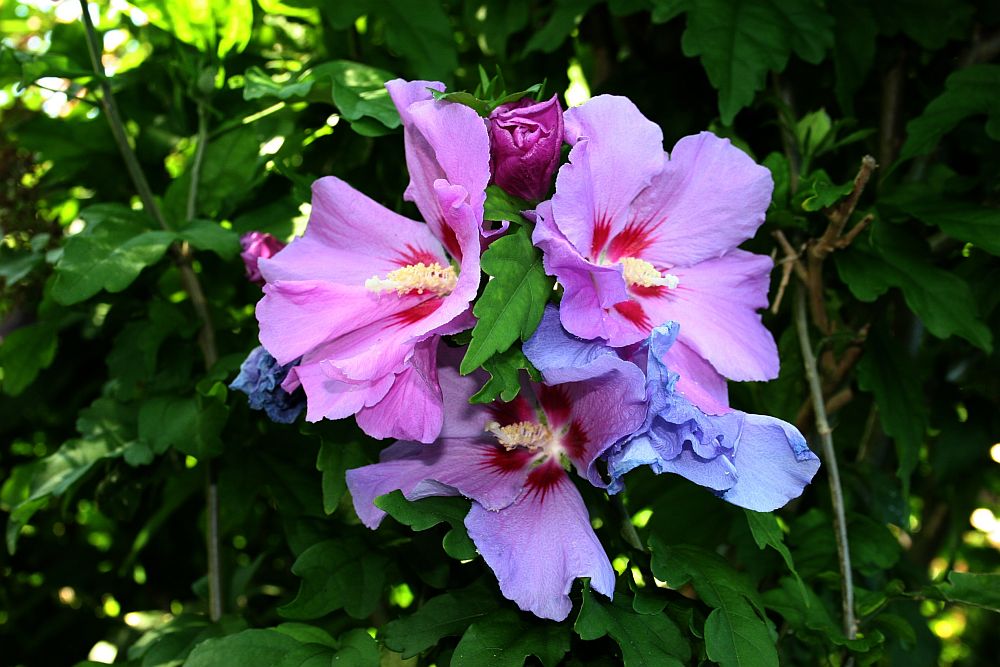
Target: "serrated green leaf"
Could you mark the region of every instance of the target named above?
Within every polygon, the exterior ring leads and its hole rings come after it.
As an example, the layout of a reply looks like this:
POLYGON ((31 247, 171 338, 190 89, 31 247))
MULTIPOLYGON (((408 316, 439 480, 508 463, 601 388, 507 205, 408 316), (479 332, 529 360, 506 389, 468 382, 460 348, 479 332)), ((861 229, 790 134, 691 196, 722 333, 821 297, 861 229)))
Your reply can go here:
POLYGON ((916 156, 930 153, 942 137, 967 118, 980 115, 987 115, 986 132, 990 138, 1000 141, 1000 65, 979 64, 960 69, 947 78, 944 92, 929 103, 922 114, 908 123, 906 128, 907 138, 896 164, 916 156))
POLYGON ((228 260, 235 258, 240 251, 239 235, 231 229, 227 229, 211 221, 205 220, 193 220, 178 231, 179 237, 198 249, 213 252, 223 259, 228 260))
POLYGON ((936 226, 953 238, 970 243, 994 255, 1000 255, 1000 209, 972 204, 965 200, 951 198, 929 191, 925 184, 914 184, 898 188, 888 195, 880 199, 880 204, 895 207, 928 225, 936 226))
POLYGON ((142 403, 138 415, 138 437, 160 455, 171 446, 186 454, 199 458, 206 458, 218 455, 223 450, 220 435, 229 416, 229 408, 221 401, 200 396, 161 396, 148 399, 142 403))
POLYGON ((356 442, 333 442, 324 439, 321 443, 317 460, 316 467, 322 474, 323 507, 326 514, 331 514, 336 510, 347 488, 345 474, 348 469, 360 467, 368 463, 360 445, 356 442))
POLYGON ((401 652, 404 660, 414 656, 433 646, 445 637, 460 635, 473 623, 485 617, 499 606, 495 596, 485 585, 477 581, 473 586, 443 594, 431 599, 412 615, 390 622, 385 626, 384 641, 391 650, 401 652))
POLYGON ((540 322, 546 303, 552 292, 553 279, 545 274, 540 253, 532 244, 528 230, 522 227, 492 243, 482 256, 481 264, 484 271, 494 277, 487 284, 473 311, 478 319, 472 333, 472 340, 459 368, 464 375, 470 373, 495 354, 504 352, 519 338, 523 341, 532 335, 540 322))
POLYGON ((687 27, 682 38, 682 50, 687 57, 699 56, 710 80, 719 93, 719 108, 723 124, 730 126, 737 112, 752 102, 756 92, 763 88, 768 71, 783 72, 792 50, 809 63, 819 63, 833 42, 832 20, 819 4, 806 0, 701 0, 690 4, 687 14, 687 27))
POLYGON ((0 489, 0 506, 11 513, 7 523, 6 540, 8 551, 14 553, 21 528, 27 524, 33 514, 47 503, 49 498, 59 496, 84 477, 97 462, 104 459, 120 456, 122 450, 112 446, 105 440, 74 439, 66 442, 53 454, 32 463, 15 467, 0 489))
POLYGON ((344 118, 353 122, 365 118, 376 120, 387 128, 391 129, 399 126, 401 122, 400 116, 385 87, 386 82, 397 77, 390 72, 356 62, 345 60, 337 60, 314 67, 309 77, 316 80, 328 79, 331 83, 332 100, 344 118))
POLYGON ((955 274, 935 266, 928 261, 929 253, 920 240, 909 235, 899 226, 877 221, 873 228, 870 241, 855 242, 850 249, 835 256, 838 273, 857 299, 868 302, 874 301, 892 287, 900 288, 910 309, 921 318, 928 331, 941 339, 957 334, 987 352, 992 351, 992 333, 979 317, 977 305, 968 284, 955 274))
POLYGON ((40 371, 49 367, 54 359, 58 341, 56 329, 49 323, 41 322, 21 327, 4 336, 0 345, 0 368, 3 372, 1 384, 4 393, 10 396, 16 396, 22 393, 35 379, 40 371))
POLYGON ((570 649, 569 627, 527 616, 508 610, 500 610, 492 613, 486 618, 471 625, 462 637, 455 649, 451 663, 452 667, 479 667, 483 665, 494 667, 522 667, 528 656, 536 656, 545 667, 555 667, 570 649))
POLYGON ((529 202, 506 192, 494 183, 486 188, 486 198, 484 208, 484 219, 492 221, 508 221, 516 223, 522 223, 524 218, 521 212, 533 209, 533 205, 529 202))
POLYGON ((87 299, 101 291, 120 292, 129 286, 144 268, 158 262, 176 237, 171 232, 150 230, 141 217, 127 208, 100 216, 82 232, 69 238, 66 242, 62 256, 56 266, 51 291, 54 300, 66 306, 87 299))
POLYGON ((537 380, 538 373, 519 347, 511 347, 507 351, 493 356, 484 363, 483 367, 491 376, 481 389, 469 399, 469 403, 480 404, 489 403, 499 398, 506 402, 512 401, 520 391, 520 382, 519 371, 524 368, 530 376, 537 380))
POLYGON ((410 61, 412 68, 419 77, 449 82, 458 66, 455 40, 448 17, 439 3, 415 3, 408 0, 373 0, 371 15, 379 17, 384 23, 387 45, 410 61))
POLYGON ((784 543, 784 534, 774 514, 769 512, 758 512, 744 509, 752 536, 759 549, 763 549, 769 546, 779 553, 798 584, 803 600, 808 604, 805 585, 797 571, 790 551, 784 543))
POLYGON ((675 624, 662 612, 649 614, 637 613, 623 594, 617 593, 613 602, 606 602, 591 592, 589 585, 585 585, 582 606, 573 628, 582 640, 595 640, 608 635, 620 646, 624 667, 636 667, 650 665, 683 665, 689 663, 691 656, 690 647, 675 624))
POLYGON ((892 343, 880 327, 868 336, 865 345, 865 353, 858 365, 858 383, 860 388, 874 395, 882 428, 895 441, 898 463, 897 473, 903 484, 904 495, 908 495, 910 477, 917 465, 928 422, 921 379, 917 373, 915 360, 908 356, 904 347, 892 343))
POLYGON ((430 92, 435 99, 464 105, 476 111, 480 116, 487 117, 491 110, 491 106, 487 101, 480 99, 471 93, 465 91, 449 92, 441 92, 431 88, 430 92))
POLYGON ((245 101, 267 97, 272 97, 284 100, 306 97, 313 87, 315 80, 307 77, 302 79, 292 78, 284 82, 275 81, 273 77, 258 66, 253 66, 244 73, 244 80, 243 97, 245 101))
POLYGON ((845 646, 855 652, 866 653, 883 643, 884 637, 877 631, 866 633, 864 637, 849 639, 844 635, 841 627, 822 598, 809 588, 805 588, 806 598, 803 598, 798 582, 790 577, 783 577, 780 581, 780 587, 771 589, 762 594, 765 605, 780 614, 797 632, 804 633, 811 631, 819 633, 825 639, 839 646, 845 646))
POLYGON ((811 212, 819 211, 833 205, 849 194, 853 188, 853 183, 849 182, 841 185, 833 184, 824 172, 818 171, 803 180, 796 198, 801 199, 801 206, 803 210, 811 212))
POLYGON ((463 498, 438 496, 426 498, 415 501, 408 501, 399 490, 376 498, 375 504, 395 519, 417 531, 426 530, 443 522, 450 524, 452 529, 444 536, 443 543, 446 553, 457 560, 467 560, 475 558, 477 554, 475 547, 465 529, 464 520, 469 510, 469 501, 463 498))
POLYGON ((937 589, 950 601, 973 605, 1000 613, 1000 574, 992 573, 966 573, 953 571, 948 573, 947 582, 935 585, 937 589))
POLYGON ((230 636, 206 640, 197 645, 184 663, 188 667, 215 667, 228 664, 244 667, 273 667, 279 664, 286 655, 302 647, 301 643, 287 634, 271 629, 249 629, 230 636))
POLYGON ((300 620, 315 619, 342 608, 352 617, 361 619, 370 615, 377 605, 383 591, 388 560, 384 555, 372 551, 359 539, 349 537, 327 540, 314 544, 301 553, 292 567, 292 572, 302 579, 298 593, 294 600, 278 609, 284 618, 300 620))
POLYGON ((676 589, 689 581, 701 599, 713 609, 706 620, 705 631, 706 650, 709 658, 725 667, 774 667, 778 665, 778 654, 759 594, 744 574, 738 573, 721 557, 710 551, 685 545, 667 546, 655 535, 650 544, 652 555, 651 567, 655 576, 676 589))

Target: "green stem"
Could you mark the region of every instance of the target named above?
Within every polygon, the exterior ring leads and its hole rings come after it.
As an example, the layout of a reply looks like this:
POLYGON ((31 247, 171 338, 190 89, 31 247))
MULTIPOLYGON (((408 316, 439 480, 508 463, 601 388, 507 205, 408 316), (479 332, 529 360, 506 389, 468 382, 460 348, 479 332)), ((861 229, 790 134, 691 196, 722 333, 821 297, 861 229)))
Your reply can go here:
POLYGON ((828 422, 816 360, 809 337, 805 291, 800 284, 796 290, 794 316, 807 380, 813 405, 817 432, 821 442, 824 464, 828 473, 831 492, 831 500, 834 512, 834 524, 839 563, 842 581, 842 608, 844 633, 850 639, 856 638, 856 622, 854 608, 854 594, 844 500, 838 465, 834 448, 831 429, 828 422))
MULTIPOLYGON (((136 155, 130 144, 110 83, 101 63, 101 50, 94 25, 91 19, 87 0, 80 0, 82 15, 92 68, 101 90, 100 103, 129 174, 145 210, 161 228, 167 231, 174 231, 159 208, 136 155)), ((172 244, 171 251, 180 274, 181 281, 202 324, 198 339, 206 369, 210 369, 218 359, 214 330, 206 298, 197 275, 191 264, 191 248, 186 242, 172 244)), ((210 618, 217 622, 222 614, 222 600, 218 494, 214 471, 210 461, 206 461, 206 529, 210 618)), ((197 191, 205 145, 207 141, 207 122, 203 105, 199 103, 199 133, 187 205, 187 220, 192 219, 196 213, 197 191)))

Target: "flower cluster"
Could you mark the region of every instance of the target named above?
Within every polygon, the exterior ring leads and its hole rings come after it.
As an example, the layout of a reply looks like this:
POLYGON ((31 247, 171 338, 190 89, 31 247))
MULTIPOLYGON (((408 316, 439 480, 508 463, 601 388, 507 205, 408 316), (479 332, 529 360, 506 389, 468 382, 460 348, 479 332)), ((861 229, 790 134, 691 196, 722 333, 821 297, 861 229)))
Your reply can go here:
POLYGON ((265 284, 257 312, 266 365, 257 354, 236 383, 261 407, 302 388, 308 421, 354 416, 360 428, 375 438, 395 438, 376 463, 349 471, 346 478, 359 518, 374 529, 385 516, 374 500, 398 489, 407 499, 458 494, 473 501, 465 521, 470 537, 497 577, 503 594, 537 616, 561 620, 570 612, 569 592, 576 578, 589 577, 593 589, 611 598, 615 576, 576 484, 587 483, 617 494, 627 473, 640 465, 685 477, 737 505, 762 512, 776 509, 801 494, 820 466, 801 435, 790 423, 730 408, 726 381, 767 380, 778 375, 777 347, 757 312, 766 305, 771 259, 738 249, 762 224, 773 186, 769 172, 727 141, 707 132, 681 139, 667 154, 660 129, 625 98, 602 95, 563 113, 556 98, 541 102, 525 98, 498 104, 487 115, 448 99, 441 83, 397 80, 385 85, 401 116, 410 181, 403 197, 414 203, 423 220, 414 221, 389 210, 333 176, 316 181, 307 232, 279 252, 261 251, 251 258, 265 284), (469 401, 487 377, 481 369, 462 376, 454 335, 476 326, 472 308, 482 283, 480 255, 512 225, 529 227, 546 271, 559 285, 522 352, 543 380, 523 383, 515 399, 482 405, 469 401), (528 201, 522 219, 495 228, 484 219, 488 188, 528 201), (564 142, 570 146, 567 163, 560 165, 564 142))

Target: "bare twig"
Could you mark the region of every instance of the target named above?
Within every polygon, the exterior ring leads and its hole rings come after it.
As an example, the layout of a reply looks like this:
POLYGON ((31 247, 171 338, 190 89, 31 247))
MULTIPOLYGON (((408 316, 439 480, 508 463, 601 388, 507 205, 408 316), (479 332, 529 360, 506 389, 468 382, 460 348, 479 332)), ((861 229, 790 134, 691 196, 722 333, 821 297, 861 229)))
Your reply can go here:
MULTIPOLYGON (((810 242, 808 246, 808 270, 809 304, 813 322, 824 336, 830 335, 833 331, 826 312, 822 272, 822 265, 826 257, 835 250, 847 247, 840 241, 843 231, 855 209, 860 197, 878 164, 872 156, 865 156, 855 178, 852 190, 841 202, 827 210, 828 226, 821 237, 810 242)), ((849 236, 853 239, 861 230, 852 230, 849 236)))
POLYGON ((842 584, 842 609, 844 634, 851 639, 856 638, 856 624, 854 606, 854 591, 843 492, 839 474, 839 469, 833 444, 832 432, 828 423, 816 360, 809 337, 805 291, 801 286, 796 289, 794 316, 805 370, 816 419, 816 428, 821 444, 824 463, 828 473, 834 517, 834 524, 842 584))
POLYGON ((895 160, 901 144, 899 135, 900 117, 900 112, 905 71, 904 67, 906 55, 905 49, 900 54, 896 62, 885 74, 882 81, 882 90, 879 138, 879 162, 884 165, 891 165, 895 160))
POLYGON ((807 280, 807 273, 799 258, 804 250, 795 251, 781 230, 775 230, 771 235, 777 240, 785 255, 779 263, 782 267, 782 274, 777 293, 771 307, 772 314, 776 314, 779 310, 793 270, 802 281, 807 280))
MULTIPOLYGON (((100 102, 121 155, 145 210, 163 230, 173 231, 158 205, 136 155, 131 146, 108 79, 101 63, 101 52, 94 25, 91 19, 87 0, 80 0, 82 15, 92 68, 101 91, 100 102)), ((197 275, 191 265, 191 248, 185 241, 171 245, 172 255, 180 273, 181 281, 202 324, 199 343, 206 369, 210 369, 218 359, 213 326, 206 298, 197 275)), ((219 509, 217 489, 211 465, 206 461, 206 493, 207 513, 206 526, 209 594, 209 615, 214 622, 220 619, 222 612, 221 573, 219 555, 219 509)), ((206 121, 203 107, 199 103, 199 134, 186 211, 188 220, 194 218, 201 161, 207 137, 206 121)))

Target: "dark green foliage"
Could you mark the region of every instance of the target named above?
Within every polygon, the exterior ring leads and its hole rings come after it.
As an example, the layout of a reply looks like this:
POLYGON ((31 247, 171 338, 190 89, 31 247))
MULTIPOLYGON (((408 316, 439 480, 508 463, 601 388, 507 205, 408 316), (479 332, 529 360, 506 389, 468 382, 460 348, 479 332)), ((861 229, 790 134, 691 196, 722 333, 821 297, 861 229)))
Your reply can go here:
MULTIPOLYGON (((129 5, 92 3, 123 125, 167 225, 144 209, 109 129, 75 3, 38 3, 0 2, 0 434, 0 503, 6 546, 0 552, 0 661, 7 665, 93 665, 99 640, 117 648, 118 665, 404 666, 821 665, 979 666, 996 663, 1000 581, 1000 380, 994 337, 1000 323, 1000 66, 996 50, 1000 13, 990 2, 819 0, 349 0, 137 0, 129 5), (358 523, 344 472, 375 461, 388 442, 371 442, 348 420, 278 426, 247 407, 245 395, 226 389, 258 337, 253 309, 262 292, 244 278, 238 238, 257 229, 287 240, 305 224, 312 180, 332 174, 410 218, 400 119, 383 85, 395 78, 444 80, 446 101, 468 104, 484 116, 506 99, 565 92, 626 95, 663 129, 668 149, 679 137, 706 129, 727 137, 770 169, 776 184, 766 224, 743 248, 776 257, 772 303, 787 259, 771 235, 780 230, 805 266, 834 213, 850 193, 863 155, 880 162, 843 230, 860 232, 821 265, 820 309, 831 326, 811 326, 845 496, 857 625, 854 639, 844 629, 827 462, 800 499, 773 513, 743 512, 677 476, 630 472, 619 510, 600 489, 578 482, 599 537, 620 575, 613 602, 575 582, 572 615, 561 624, 537 619, 508 601, 464 528, 470 501, 456 496, 407 501, 399 491, 377 499, 388 515, 376 533, 358 523), (223 616, 208 620, 205 491, 210 482, 218 494, 223 616), (211 319, 217 358, 204 357, 203 307, 211 319), (202 284, 204 303, 192 297, 187 266, 202 284)), ((489 186, 486 225, 511 229, 485 251, 477 327, 449 341, 470 346, 461 370, 490 375, 474 401, 512 400, 535 371, 520 348, 559 293, 531 242, 530 204, 489 186)), ((776 381, 730 386, 733 407, 794 421, 819 450, 791 307, 799 281, 794 272, 776 312, 761 315, 777 341, 783 366, 776 381)))

